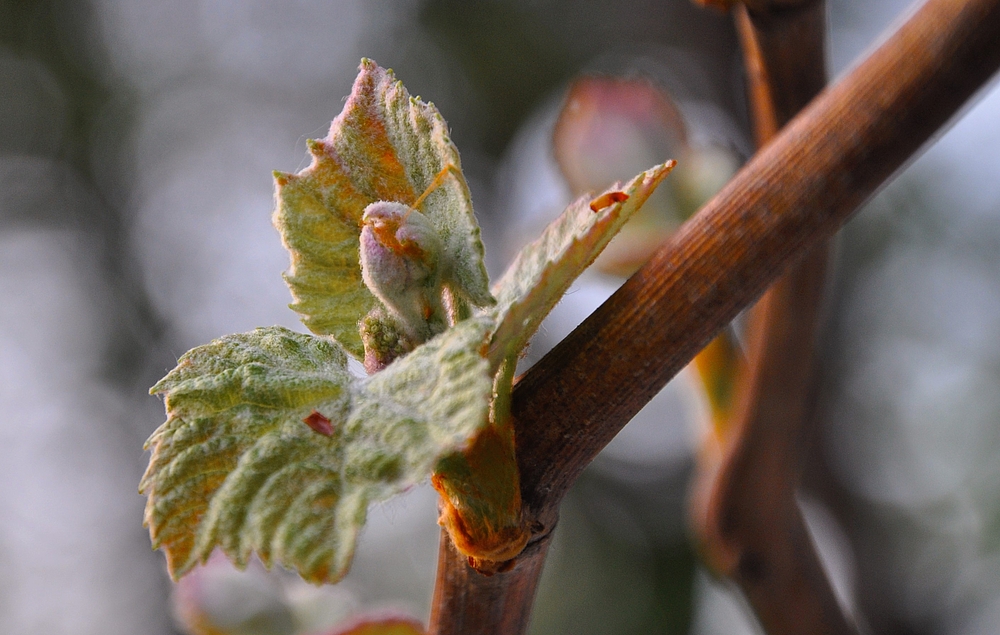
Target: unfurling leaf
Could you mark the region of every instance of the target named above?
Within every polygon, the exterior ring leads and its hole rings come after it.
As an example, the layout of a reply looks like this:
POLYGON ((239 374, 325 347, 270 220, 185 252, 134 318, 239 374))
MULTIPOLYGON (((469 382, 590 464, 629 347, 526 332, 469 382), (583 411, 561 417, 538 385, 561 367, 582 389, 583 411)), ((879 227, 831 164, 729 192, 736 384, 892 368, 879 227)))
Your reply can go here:
POLYGON ((493 289, 499 304, 493 310, 497 320, 497 327, 490 346, 490 360, 497 366, 507 357, 518 354, 526 345, 544 318, 561 298, 575 279, 589 266, 632 215, 636 212, 676 164, 673 160, 638 175, 626 184, 616 184, 600 195, 582 197, 573 203, 545 229, 541 236, 523 248, 493 289))
POLYGON ((254 551, 266 565, 279 562, 313 583, 334 582, 345 574, 370 502, 385 499, 427 478, 434 466, 443 458, 461 450, 488 421, 488 402, 493 382, 481 351, 491 323, 482 317, 460 323, 371 378, 358 379, 347 373, 345 353, 328 341, 275 326, 229 336, 188 352, 152 392, 165 395, 168 419, 147 441, 153 455, 139 490, 148 495, 145 517, 154 546, 164 548, 172 576, 179 576, 206 559, 217 546, 242 567, 254 551))
POLYGON ((359 246, 363 215, 370 205, 380 201, 412 206, 426 193, 419 206, 441 243, 441 258, 437 274, 457 301, 481 307, 492 306, 479 229, 474 217, 469 192, 461 172, 458 152, 449 137, 446 124, 434 105, 412 98, 391 73, 364 59, 349 99, 324 140, 309 142, 312 164, 298 174, 275 174, 278 201, 273 220, 291 254, 291 267, 286 277, 295 301, 292 305, 312 332, 332 336, 359 360, 365 355, 357 323, 380 303, 362 280, 359 246))

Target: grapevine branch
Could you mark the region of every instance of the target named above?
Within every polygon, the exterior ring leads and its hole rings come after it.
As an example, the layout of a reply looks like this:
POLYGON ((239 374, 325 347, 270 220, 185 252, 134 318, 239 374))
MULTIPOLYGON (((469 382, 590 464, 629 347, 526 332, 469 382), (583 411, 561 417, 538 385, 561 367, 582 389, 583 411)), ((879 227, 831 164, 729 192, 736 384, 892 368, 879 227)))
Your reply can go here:
MULTIPOLYGON (((781 276, 748 314, 746 371, 737 383, 735 414, 722 433, 721 447, 701 453, 692 506, 693 523, 709 566, 737 582, 768 633, 775 635, 817 634, 846 635, 854 632, 843 616, 794 498, 809 430, 814 376, 813 350, 818 328, 829 249, 825 242, 812 248, 802 261, 781 276)), ((758 145, 764 145, 821 90, 826 78, 823 46, 825 2, 816 0, 793 8, 774 6, 736 7, 736 19, 747 69, 751 113, 758 145)))
POLYGON ((430 631, 442 635, 524 632, 535 587, 561 499, 582 471, 620 430, 738 312, 758 298, 779 275, 836 232, 849 216, 920 149, 1000 67, 1000 0, 930 0, 881 46, 797 116, 602 306, 516 383, 512 402, 525 513, 535 529, 527 552, 511 570, 488 578, 467 571, 467 563, 443 540, 430 631), (484 621, 472 624, 465 616, 483 616, 484 621), (513 615, 503 622, 489 619, 497 615, 513 615))

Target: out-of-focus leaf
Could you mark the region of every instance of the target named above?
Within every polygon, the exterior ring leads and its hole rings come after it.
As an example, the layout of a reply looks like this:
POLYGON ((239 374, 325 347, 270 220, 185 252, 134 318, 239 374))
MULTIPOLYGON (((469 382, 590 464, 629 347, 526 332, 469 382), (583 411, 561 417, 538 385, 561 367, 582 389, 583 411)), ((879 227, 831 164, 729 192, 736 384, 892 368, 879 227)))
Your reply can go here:
POLYGON ((362 616, 353 620, 350 625, 332 631, 327 635, 426 635, 422 624, 414 619, 402 616, 362 616))
POLYGON ((705 394, 712 426, 712 432, 720 442, 726 437, 735 407, 734 399, 739 378, 745 370, 743 353, 733 332, 730 328, 723 331, 706 346, 694 359, 692 363, 705 394))
POLYGON ((593 261, 628 219, 636 212, 675 165, 675 161, 669 161, 638 175, 626 184, 616 184, 596 198, 591 196, 578 199, 547 227, 539 238, 524 247, 494 288, 499 303, 494 310, 498 326, 490 344, 490 359, 497 367, 504 358, 521 351, 544 318, 555 305, 573 282, 593 261))
POLYGON ((628 179, 640 171, 669 157, 679 158, 679 165, 668 186, 659 189, 621 230, 621 236, 610 244, 594 265, 600 271, 626 278, 639 268, 669 235, 674 232, 690 211, 681 207, 676 191, 677 181, 689 169, 691 162, 685 122, 678 107, 663 88, 644 78, 619 78, 603 76, 585 76, 574 81, 568 92, 553 133, 553 153, 573 196, 600 190, 617 181, 628 179))
MULTIPOLYGON (((392 201, 412 205, 446 166, 461 167, 458 152, 448 135, 447 125, 435 107, 412 97, 392 74, 369 60, 363 60, 350 97, 324 140, 309 142, 312 164, 296 175, 276 173, 277 205, 273 220, 291 254, 291 268, 285 276, 295 299, 291 307, 302 315, 304 323, 313 333, 331 335, 359 360, 364 354, 357 322, 379 302, 362 282, 359 256, 361 218, 366 206, 376 201, 392 201)), ((492 305, 479 230, 464 178, 444 178, 419 207, 441 236, 445 258, 441 264, 443 281, 459 297, 481 307, 492 305)))
MULTIPOLYGON (((553 132, 553 154, 572 193, 577 194, 602 189, 610 183, 627 178, 667 157, 677 157, 684 154, 688 145, 685 122, 678 107, 663 89, 647 79, 600 76, 584 76, 574 81, 570 87, 553 132)), ((655 210, 661 214, 668 210, 655 210)))
POLYGON ((205 566, 195 568, 174 586, 172 596, 174 618, 188 635, 292 635, 297 632, 295 618, 286 601, 285 592, 277 577, 266 573, 256 562, 243 571, 236 570, 220 552, 213 555, 205 566))
POLYGON ((164 548, 172 576, 180 576, 219 547, 241 567, 254 551, 266 565, 279 561, 313 583, 334 582, 346 573, 369 503, 389 497, 427 478, 440 459, 461 449, 488 421, 488 401, 493 383, 481 351, 492 321, 479 318, 462 322, 371 378, 357 379, 347 372, 344 352, 326 340, 275 327, 225 337, 184 354, 177 367, 151 390, 165 395, 168 419, 147 441, 153 456, 139 489, 148 495, 145 518, 154 546, 164 548), (318 413, 326 423, 322 428, 306 422, 318 413))

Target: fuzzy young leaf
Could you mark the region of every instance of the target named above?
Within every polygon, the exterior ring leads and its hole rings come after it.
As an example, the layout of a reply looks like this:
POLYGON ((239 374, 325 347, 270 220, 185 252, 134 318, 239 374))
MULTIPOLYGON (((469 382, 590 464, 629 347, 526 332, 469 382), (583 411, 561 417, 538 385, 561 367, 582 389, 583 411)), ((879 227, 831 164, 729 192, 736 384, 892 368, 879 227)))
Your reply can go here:
POLYGON ((460 450, 488 421, 488 400, 492 386, 487 363, 480 353, 490 325, 488 319, 467 320, 417 349, 373 378, 357 379, 347 372, 344 352, 328 341, 274 326, 225 337, 188 352, 152 392, 165 394, 168 419, 149 439, 153 455, 139 490, 148 495, 145 518, 154 546, 165 550, 171 575, 180 576, 220 546, 238 565, 245 565, 252 551, 266 564, 277 562, 294 569, 312 583, 333 582, 345 575, 369 502, 385 499, 427 478, 438 460, 460 450), (320 432, 305 422, 317 412, 329 427, 320 432))
POLYGON ((526 345, 544 318, 561 298, 576 278, 585 270, 674 167, 675 161, 668 161, 638 175, 626 184, 615 184, 602 195, 582 197, 573 203, 545 229, 541 236, 523 248, 493 289, 499 303, 494 310, 497 327, 490 346, 490 360, 497 367, 507 357, 518 354, 526 345))
POLYGON ((286 278, 295 300, 291 307, 302 315, 303 322, 313 333, 331 335, 359 360, 364 354, 357 322, 379 303, 362 281, 358 250, 362 215, 368 205, 379 200, 411 205, 451 165, 459 176, 438 181, 419 208, 430 221, 443 242, 442 282, 460 298, 480 307, 492 306, 478 225, 474 217, 470 196, 460 170, 459 154, 448 135, 446 123, 434 106, 413 98, 392 74, 369 60, 363 60, 350 97, 324 140, 309 142, 312 164, 298 174, 276 174, 277 200, 274 222, 291 254, 292 264, 286 278))
POLYGON ((165 395, 168 419, 146 442, 153 452, 139 490, 148 496, 144 522, 149 526, 154 548, 163 546, 171 573, 182 574, 211 551, 200 544, 213 499, 243 458, 260 440, 280 437, 283 428, 295 432, 299 428, 318 438, 301 420, 316 408, 331 417, 343 418, 349 406, 351 376, 346 370, 346 357, 340 348, 325 340, 297 334, 278 326, 225 337, 182 355, 177 367, 150 391, 165 395))

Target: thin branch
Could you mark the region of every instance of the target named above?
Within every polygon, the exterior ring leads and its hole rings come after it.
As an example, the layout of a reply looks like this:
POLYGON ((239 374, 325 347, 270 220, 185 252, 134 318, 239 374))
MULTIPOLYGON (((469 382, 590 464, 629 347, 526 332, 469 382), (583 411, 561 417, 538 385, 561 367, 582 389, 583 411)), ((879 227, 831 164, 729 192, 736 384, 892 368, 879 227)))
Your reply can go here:
MULTIPOLYGON (((706 561, 717 571, 737 581, 767 632, 773 635, 823 634, 844 635, 853 633, 827 580, 795 499, 803 453, 808 439, 814 376, 813 350, 818 328, 829 249, 825 243, 812 248, 807 256, 774 284, 749 314, 747 369, 737 387, 735 416, 729 423, 719 452, 702 452, 691 513, 706 561)), ((749 9, 737 6, 736 19, 748 72, 750 102, 758 145, 764 145, 821 90, 825 81, 824 38, 826 5, 820 0, 793 9, 771 6, 749 9)))
POLYGON ((442 550, 431 633, 523 633, 526 626, 533 591, 542 565, 532 560, 541 557, 558 516, 558 506, 571 484, 613 437, 712 337, 783 272, 833 233, 1000 68, 1000 0, 930 0, 873 54, 796 118, 595 313, 519 380, 512 401, 525 512, 535 525, 536 535, 527 548, 524 565, 475 583, 449 547, 442 550), (463 631, 459 620, 441 620, 443 613, 497 616, 501 605, 519 618, 463 631))
POLYGON ((825 87, 826 80, 824 42, 825 36, 825 1, 813 0, 795 9, 749 10, 743 5, 738 5, 734 15, 741 42, 747 74, 750 106, 757 145, 764 146, 825 87))

